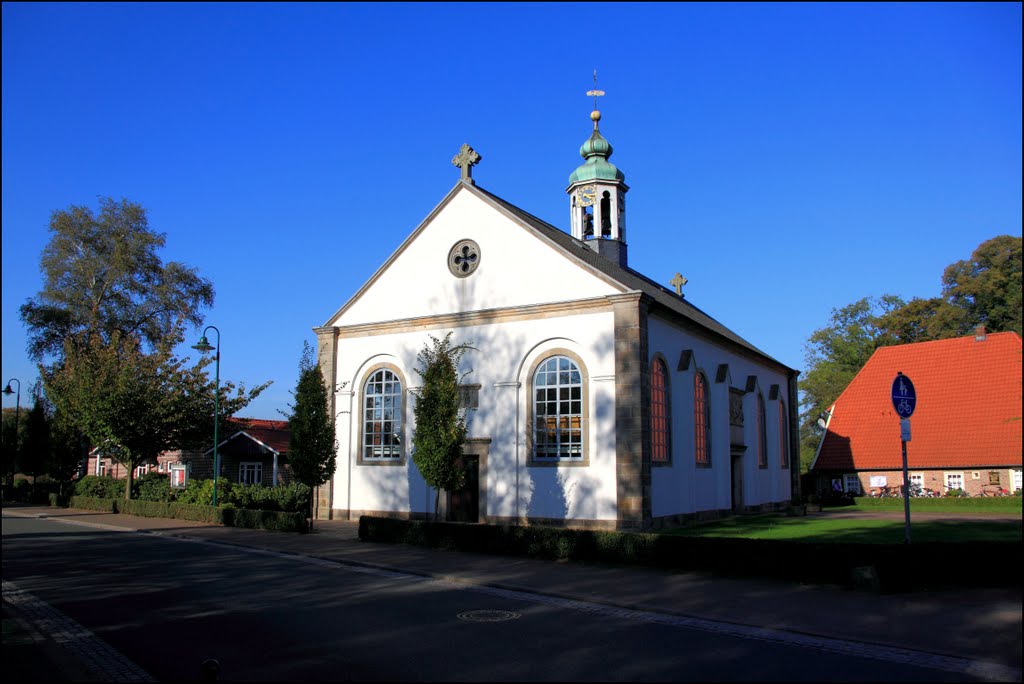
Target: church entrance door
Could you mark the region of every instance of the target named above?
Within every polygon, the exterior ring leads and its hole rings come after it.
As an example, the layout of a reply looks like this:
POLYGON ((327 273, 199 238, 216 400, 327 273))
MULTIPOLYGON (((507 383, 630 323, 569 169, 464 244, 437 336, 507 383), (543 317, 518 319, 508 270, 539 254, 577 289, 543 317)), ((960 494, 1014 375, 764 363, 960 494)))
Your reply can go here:
POLYGON ((455 464, 464 471, 465 479, 463 488, 448 493, 448 521, 479 523, 479 478, 480 456, 475 454, 462 454, 455 464))
POLYGON ((731 500, 731 507, 732 511, 737 513, 742 512, 744 507, 743 498, 743 451, 733 450, 731 453, 731 477, 732 481, 731 500))

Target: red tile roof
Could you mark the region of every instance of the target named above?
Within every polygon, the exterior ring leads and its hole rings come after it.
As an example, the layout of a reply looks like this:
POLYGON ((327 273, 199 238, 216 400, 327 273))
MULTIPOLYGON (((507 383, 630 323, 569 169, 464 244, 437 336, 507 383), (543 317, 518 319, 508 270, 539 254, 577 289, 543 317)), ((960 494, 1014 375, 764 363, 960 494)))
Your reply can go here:
POLYGON ((916 388, 917 404, 911 420, 911 441, 907 443, 908 465, 913 468, 1022 466, 1022 338, 1014 332, 989 334, 980 342, 974 336, 914 344, 879 348, 832 406, 832 413, 813 470, 887 470, 902 467, 900 421, 891 404, 891 384, 899 371, 910 378, 916 388))
POLYGON ((256 440, 280 454, 287 454, 290 440, 289 422, 285 420, 273 420, 242 418, 232 418, 227 421, 227 435, 225 442, 238 433, 243 432, 251 438, 256 440))

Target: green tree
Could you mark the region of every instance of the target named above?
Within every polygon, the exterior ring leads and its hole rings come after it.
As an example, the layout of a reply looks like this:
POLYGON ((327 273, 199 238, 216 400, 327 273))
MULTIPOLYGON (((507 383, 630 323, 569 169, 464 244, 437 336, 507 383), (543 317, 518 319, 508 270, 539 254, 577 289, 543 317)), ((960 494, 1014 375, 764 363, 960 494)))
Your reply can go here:
POLYGON ((329 408, 329 396, 320 367, 316 362, 314 351, 308 342, 304 342, 304 349, 299 363, 300 375, 294 395, 295 400, 289 420, 290 440, 288 458, 296 480, 309 486, 311 491, 309 506, 311 525, 315 517, 313 489, 326 483, 335 472, 338 447, 329 408))
POLYGON ((808 369, 800 383, 801 399, 801 464, 804 469, 809 466, 822 433, 818 420, 820 415, 830 407, 878 347, 896 342, 883 323, 895 311, 904 306, 903 300, 893 295, 884 295, 876 299, 864 298, 839 309, 833 309, 828 326, 814 331, 805 347, 805 362, 808 369))
POLYGON ((21 448, 21 471, 32 477, 34 482, 39 475, 47 474, 52 452, 51 427, 45 399, 40 396, 41 392, 35 392, 32 406, 25 417, 25 433, 21 448))
POLYGON ((414 409, 416 426, 413 438, 414 450, 412 455, 414 462, 427 484, 435 489, 435 518, 438 517, 440 490, 452 491, 464 485, 464 474, 457 464, 467 432, 465 411, 459 409, 459 381, 458 368, 466 347, 452 347, 450 331, 442 340, 430 335, 431 344, 425 344, 417 357, 420 365, 416 370, 423 382, 414 409))
POLYGON ((956 262, 946 268, 942 277, 943 295, 949 303, 963 312, 956 335, 969 335, 975 326, 984 324, 991 332, 1012 331, 1022 333, 1022 238, 1003 235, 985 241, 976 248, 969 259, 956 262))
POLYGON ((163 263, 155 251, 165 245, 165 235, 151 231, 144 208, 123 198, 119 203, 110 198, 101 198, 98 217, 87 207, 72 206, 52 214, 49 226, 51 237, 41 256, 40 268, 44 281, 42 290, 20 307, 20 315, 29 332, 28 350, 31 358, 41 361, 47 357, 62 359, 65 340, 71 337, 88 339, 96 334, 107 343, 117 334, 122 339, 139 339, 150 352, 162 344, 173 345, 183 340, 186 326, 199 326, 202 322, 201 308, 212 306, 214 295, 212 283, 198 276, 195 270, 177 262, 163 263))
MULTIPOLYGON (((65 344, 64 363, 43 370, 43 380, 47 395, 55 405, 90 442, 127 468, 125 499, 131 497, 134 469, 139 465, 155 462, 159 453, 174 448, 190 448, 207 443, 212 432, 214 385, 204 371, 209 362, 205 359, 195 366, 186 365, 187 359, 178 359, 165 347, 147 355, 137 338, 122 339, 116 331, 109 342, 93 336, 85 346, 70 338, 65 344)), ((234 397, 226 396, 235 388, 230 382, 221 385, 220 421, 245 407, 267 387, 267 383, 247 392, 241 386, 234 397)))
POLYGON ((13 483, 12 479, 15 473, 20 472, 19 448, 24 439, 25 433, 25 411, 23 407, 19 409, 13 407, 2 409, 2 447, 4 484, 9 485, 13 483))

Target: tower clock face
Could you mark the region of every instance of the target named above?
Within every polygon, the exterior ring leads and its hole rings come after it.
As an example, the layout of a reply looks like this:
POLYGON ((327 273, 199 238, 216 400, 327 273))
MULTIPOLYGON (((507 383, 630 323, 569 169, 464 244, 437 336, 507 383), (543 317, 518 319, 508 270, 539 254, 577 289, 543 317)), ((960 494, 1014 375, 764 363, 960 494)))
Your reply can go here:
POLYGON ((579 206, 590 206, 595 203, 597 194, 595 187, 591 185, 580 187, 579 194, 579 206))

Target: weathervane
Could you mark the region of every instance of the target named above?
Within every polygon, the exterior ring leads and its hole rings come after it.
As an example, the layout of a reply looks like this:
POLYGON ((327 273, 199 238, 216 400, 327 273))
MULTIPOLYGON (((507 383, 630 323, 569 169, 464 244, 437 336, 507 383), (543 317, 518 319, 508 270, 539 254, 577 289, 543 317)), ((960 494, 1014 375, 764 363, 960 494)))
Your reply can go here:
POLYGON ((597 89, 597 73, 595 68, 593 74, 595 88, 587 92, 588 96, 594 96, 594 108, 595 112, 598 109, 597 104, 597 97, 605 95, 605 91, 597 89))

